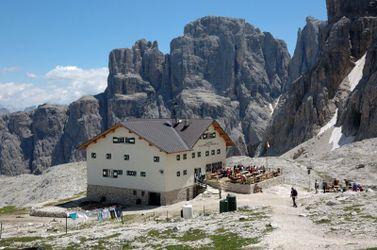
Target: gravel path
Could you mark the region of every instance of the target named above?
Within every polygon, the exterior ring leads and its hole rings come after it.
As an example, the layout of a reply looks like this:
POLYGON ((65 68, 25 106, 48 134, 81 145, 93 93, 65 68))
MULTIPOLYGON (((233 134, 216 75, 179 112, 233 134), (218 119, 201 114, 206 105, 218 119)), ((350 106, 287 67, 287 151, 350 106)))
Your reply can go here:
POLYGON ((309 200, 313 199, 314 194, 301 191, 299 194, 298 208, 293 208, 292 205, 291 200, 287 198, 287 193, 289 193, 289 186, 280 186, 271 188, 264 193, 263 202, 266 205, 270 206, 272 209, 271 217, 272 225, 276 230, 266 237, 263 243, 268 249, 329 249, 358 249, 367 248, 373 246, 377 246, 377 240, 372 238, 363 240, 349 237, 344 237, 340 235, 326 234, 323 226, 313 223, 307 215, 307 212, 303 206, 300 206, 303 200, 309 200))

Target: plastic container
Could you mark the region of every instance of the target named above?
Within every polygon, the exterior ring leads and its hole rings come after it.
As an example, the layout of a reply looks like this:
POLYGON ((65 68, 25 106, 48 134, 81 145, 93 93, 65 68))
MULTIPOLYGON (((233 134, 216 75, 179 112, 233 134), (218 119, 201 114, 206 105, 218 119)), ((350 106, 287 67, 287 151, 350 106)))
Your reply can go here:
POLYGON ((227 196, 228 204, 228 211, 236 211, 237 209, 237 205, 236 196, 232 194, 228 194, 227 196))
POLYGON ((220 200, 219 205, 220 213, 228 212, 229 211, 228 206, 228 200, 226 199, 222 199, 224 200, 220 200))
POLYGON ((192 219, 193 217, 193 209, 191 204, 185 204, 182 209, 183 213, 183 218, 186 219, 192 219))

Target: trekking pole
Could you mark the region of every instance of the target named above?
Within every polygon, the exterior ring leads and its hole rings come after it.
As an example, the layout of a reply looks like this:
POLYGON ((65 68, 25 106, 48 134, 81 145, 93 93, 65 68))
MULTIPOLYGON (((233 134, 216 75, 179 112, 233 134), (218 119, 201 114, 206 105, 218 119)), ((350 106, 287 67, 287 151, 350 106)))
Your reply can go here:
POLYGON ((0 240, 2 236, 2 232, 3 224, 4 223, 0 222, 0 240))

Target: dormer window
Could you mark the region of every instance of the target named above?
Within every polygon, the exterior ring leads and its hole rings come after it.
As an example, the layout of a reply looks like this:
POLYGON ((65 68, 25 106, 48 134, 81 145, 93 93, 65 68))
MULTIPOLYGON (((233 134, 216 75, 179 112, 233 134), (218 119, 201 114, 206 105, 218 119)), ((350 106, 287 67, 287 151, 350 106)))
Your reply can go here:
POLYGON ((216 132, 212 132, 209 136, 211 138, 216 138, 216 132))
POLYGON ((109 159, 107 160, 111 159, 111 153, 107 153, 106 155, 106 159, 109 159))
POLYGON ((135 144, 135 138, 133 137, 127 137, 125 142, 128 144, 135 144))
POLYGON ((109 177, 109 170, 107 169, 103 169, 103 177, 109 177))
POLYGON ((202 139, 207 139, 208 138, 208 134, 206 133, 205 132, 202 136, 202 139))
POLYGON ((124 143, 125 142, 125 138, 123 137, 113 137, 113 143, 117 144, 118 143, 124 143))

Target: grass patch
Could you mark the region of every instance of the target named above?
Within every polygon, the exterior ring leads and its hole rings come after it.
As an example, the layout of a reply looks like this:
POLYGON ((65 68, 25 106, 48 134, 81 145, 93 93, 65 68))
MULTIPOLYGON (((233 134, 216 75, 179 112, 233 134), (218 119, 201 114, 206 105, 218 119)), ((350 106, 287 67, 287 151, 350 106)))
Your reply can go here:
POLYGON ((247 215, 247 218, 240 218, 240 221, 254 221, 269 218, 269 216, 267 216, 266 212, 262 211, 246 210, 247 209, 241 210, 243 209, 239 210, 242 214, 247 215))
POLYGON ((3 215, 20 214, 27 214, 28 212, 29 211, 25 208, 21 208, 14 206, 6 206, 1 208, 0 209, 0 216, 3 215))
POLYGON ((354 206, 350 206, 343 208, 344 213, 345 212, 355 212, 359 213, 363 210, 360 208, 362 205, 352 205, 354 206))
POLYGON ((13 244, 14 243, 26 243, 35 241, 40 240, 44 239, 43 238, 38 236, 26 236, 24 237, 12 237, 0 240, 0 246, 9 246, 13 244))
POLYGON ((260 242, 259 238, 244 238, 234 233, 228 232, 229 233, 215 235, 211 235, 210 238, 213 242, 214 246, 213 247, 218 250, 239 249, 241 249, 252 244, 256 244, 260 242))
POLYGON ((66 198, 44 204, 44 207, 53 206, 61 205, 72 201, 77 199, 81 197, 86 195, 86 192, 84 191, 82 192, 81 192, 71 197, 66 198))
POLYGON ((361 218, 369 220, 371 220, 377 223, 377 217, 372 215, 362 215, 361 218))
POLYGON ((331 220, 329 219, 321 219, 314 222, 317 224, 330 224, 331 222, 331 220))
POLYGON ((121 235, 120 233, 116 233, 102 238, 100 239, 105 240, 106 240, 110 239, 115 238, 121 235))
POLYGON ((185 242, 190 241, 195 241, 199 240, 204 239, 208 236, 206 234, 203 230, 197 229, 192 229, 194 230, 189 230, 184 233, 183 236, 178 238, 178 240, 185 242))

